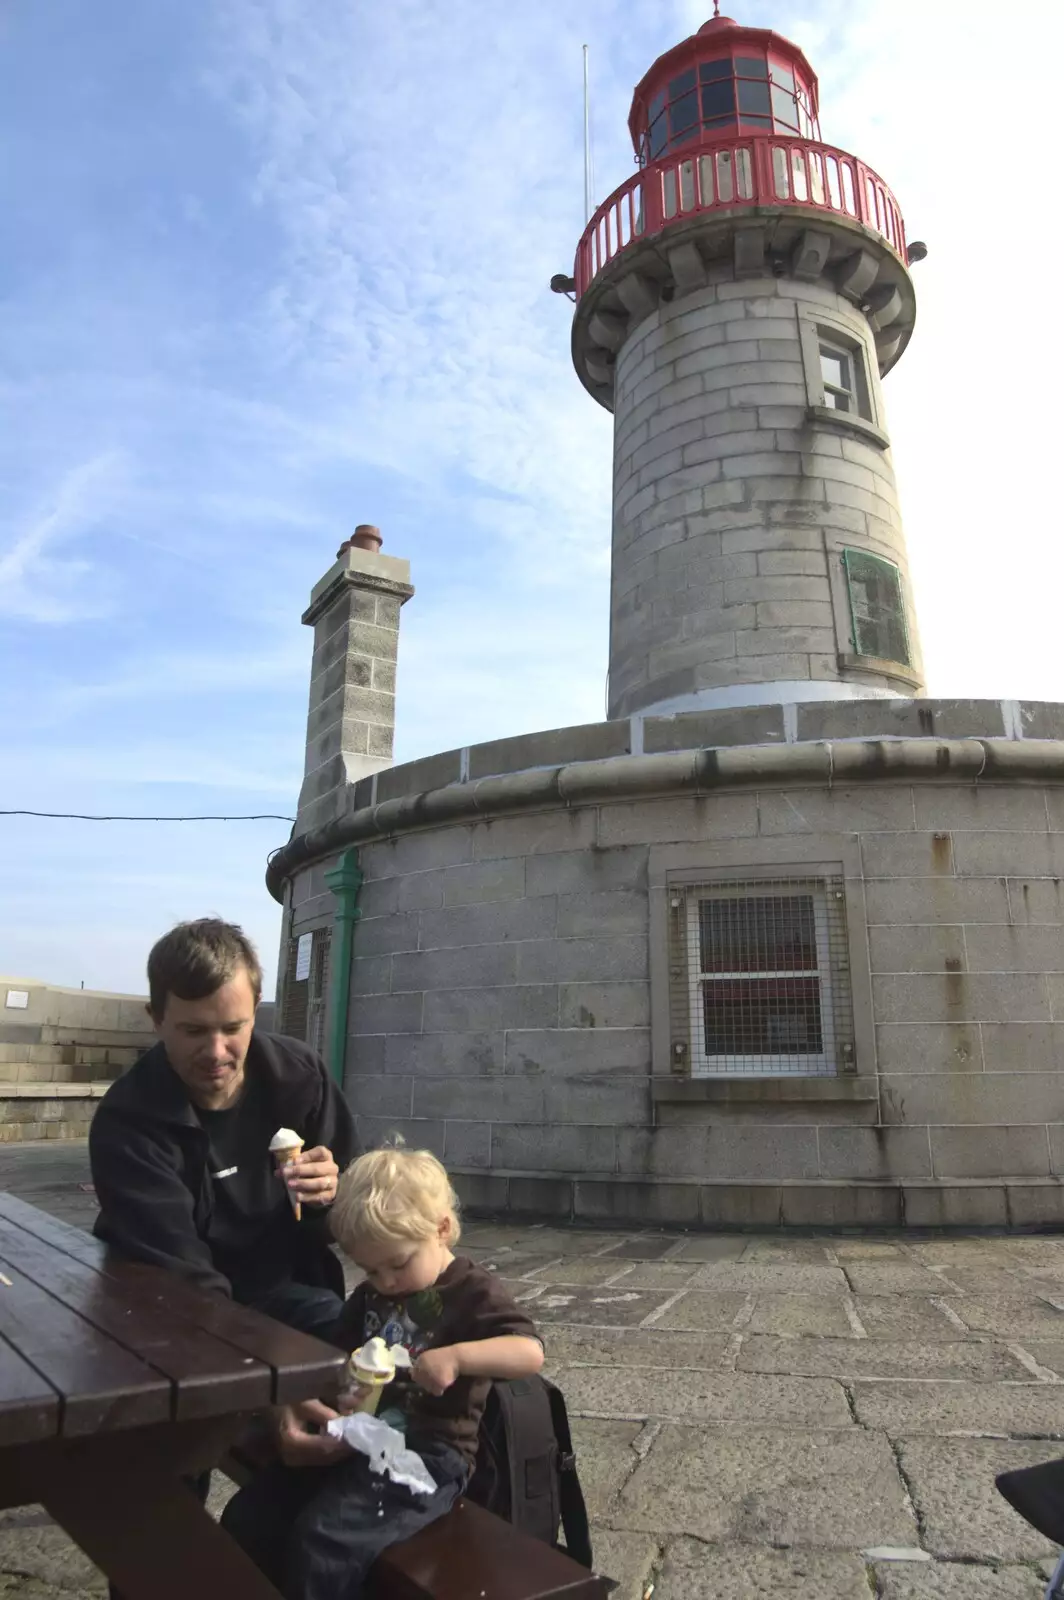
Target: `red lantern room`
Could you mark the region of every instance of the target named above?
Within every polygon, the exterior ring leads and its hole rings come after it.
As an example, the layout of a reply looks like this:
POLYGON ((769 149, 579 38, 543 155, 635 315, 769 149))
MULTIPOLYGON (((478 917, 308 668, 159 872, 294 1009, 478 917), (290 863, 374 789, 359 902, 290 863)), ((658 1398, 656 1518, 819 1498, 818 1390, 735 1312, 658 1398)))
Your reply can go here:
POLYGON ((731 19, 715 15, 698 33, 659 57, 635 90, 629 125, 639 165, 643 166, 683 147, 689 156, 692 145, 708 145, 741 132, 799 137, 819 141, 817 77, 804 55, 794 44, 770 30, 743 28, 731 19))
POLYGON ((801 48, 772 30, 744 26, 717 14, 693 35, 659 56, 634 91, 629 126, 639 170, 598 207, 579 242, 572 278, 558 274, 552 287, 575 292, 574 359, 582 381, 599 402, 612 407, 612 367, 627 330, 654 305, 697 288, 723 257, 732 257, 735 274, 816 275, 827 269, 832 283, 866 312, 876 337, 880 374, 887 372, 905 348, 915 319, 915 299, 906 267, 925 253, 923 245, 907 246, 901 210, 885 181, 859 158, 821 141, 818 78, 801 48))

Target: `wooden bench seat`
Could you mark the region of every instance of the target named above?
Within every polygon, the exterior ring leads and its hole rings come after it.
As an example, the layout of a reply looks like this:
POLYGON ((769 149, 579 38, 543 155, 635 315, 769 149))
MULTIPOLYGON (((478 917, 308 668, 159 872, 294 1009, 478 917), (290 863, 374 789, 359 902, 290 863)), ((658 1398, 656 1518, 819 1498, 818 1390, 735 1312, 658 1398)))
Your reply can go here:
MULTIPOLYGON (((604 1600, 617 1585, 575 1563, 564 1551, 554 1549, 471 1502, 461 1500, 452 1511, 410 1539, 387 1549, 374 1564, 366 1588, 367 1600, 479 1600, 482 1595, 488 1600, 604 1600)), ((237 1483, 247 1483, 258 1463, 238 1446, 221 1462, 221 1469, 237 1483)))
POLYGON ((488 1600, 604 1600, 615 1585, 580 1566, 564 1553, 526 1534, 473 1503, 462 1500, 447 1515, 403 1543, 391 1547, 380 1556, 371 1571, 367 1592, 371 1600, 478 1600, 481 1595, 488 1600))

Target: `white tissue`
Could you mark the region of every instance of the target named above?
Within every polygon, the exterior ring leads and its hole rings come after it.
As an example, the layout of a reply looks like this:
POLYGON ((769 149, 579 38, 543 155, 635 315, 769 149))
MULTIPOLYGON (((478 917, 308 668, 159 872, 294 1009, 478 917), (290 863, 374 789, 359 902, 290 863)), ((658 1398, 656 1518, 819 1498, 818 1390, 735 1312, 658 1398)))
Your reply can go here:
POLYGON ((437 1485, 419 1455, 406 1447, 404 1436, 379 1417, 362 1412, 331 1419, 327 1425, 327 1433, 366 1455, 373 1470, 378 1473, 386 1473, 392 1480, 416 1493, 430 1495, 436 1492, 437 1485))

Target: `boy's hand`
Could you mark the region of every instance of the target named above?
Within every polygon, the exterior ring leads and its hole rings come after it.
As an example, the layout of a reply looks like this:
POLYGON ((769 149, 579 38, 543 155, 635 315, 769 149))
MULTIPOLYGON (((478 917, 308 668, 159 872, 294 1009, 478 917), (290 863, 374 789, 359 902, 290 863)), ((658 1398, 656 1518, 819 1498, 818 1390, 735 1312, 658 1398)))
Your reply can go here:
POLYGON ((350 1455, 350 1448, 340 1440, 331 1438, 326 1433, 314 1434, 307 1431, 307 1424, 323 1427, 338 1414, 320 1401, 310 1400, 293 1407, 282 1407, 278 1416, 278 1447, 282 1463, 291 1467, 327 1465, 350 1455))
POLYGON ((430 1394, 441 1395, 452 1386, 461 1373, 461 1366, 458 1352, 455 1347, 441 1347, 426 1351, 414 1361, 411 1370, 412 1380, 430 1394))

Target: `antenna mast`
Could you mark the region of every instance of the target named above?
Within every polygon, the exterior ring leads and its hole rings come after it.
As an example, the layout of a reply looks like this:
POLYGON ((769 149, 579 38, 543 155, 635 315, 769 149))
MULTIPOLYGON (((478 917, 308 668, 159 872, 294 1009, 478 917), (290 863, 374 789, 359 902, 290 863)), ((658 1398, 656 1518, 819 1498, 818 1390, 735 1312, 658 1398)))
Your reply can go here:
POLYGON ((594 182, 589 99, 589 56, 588 47, 585 43, 583 48, 584 118, 584 182, 585 224, 590 221, 594 208, 593 196, 594 182))

